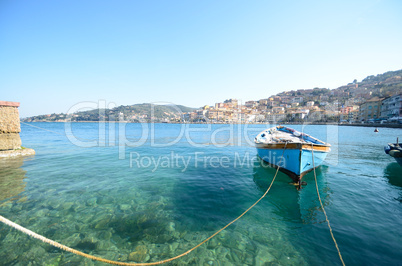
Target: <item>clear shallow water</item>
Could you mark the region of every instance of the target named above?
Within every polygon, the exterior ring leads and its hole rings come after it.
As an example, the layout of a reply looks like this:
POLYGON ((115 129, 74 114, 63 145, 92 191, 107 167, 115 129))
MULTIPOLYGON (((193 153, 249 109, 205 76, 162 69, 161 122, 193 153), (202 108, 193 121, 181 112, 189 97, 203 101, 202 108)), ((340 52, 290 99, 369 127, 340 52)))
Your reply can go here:
MULTIPOLYGON (((49 238, 84 252, 110 259, 123 261, 151 262, 175 256, 193 247, 239 215, 259 198, 266 190, 275 173, 274 169, 262 166, 257 159, 255 148, 250 144, 256 134, 268 126, 260 125, 242 126, 157 124, 144 126, 140 124, 114 124, 103 127, 95 123, 74 123, 66 135, 65 123, 31 123, 48 131, 22 124, 21 136, 24 146, 34 148, 37 154, 29 158, 0 160, 0 215, 49 238)), ((319 190, 346 265, 398 265, 402 260, 402 168, 383 152, 383 146, 401 136, 401 130, 381 128, 379 133, 373 133, 374 128, 323 126, 305 126, 304 131, 331 143, 332 149, 325 164, 317 169, 319 190)), ((280 172, 269 194, 251 211, 233 225, 195 251, 171 264, 222 265, 338 265, 340 262, 317 198, 313 173, 303 177, 308 184, 301 192, 287 183, 291 180, 280 172)), ((25 265, 32 263, 56 265, 101 264, 59 250, 0 224, 0 265, 25 265)), ((293 126, 300 131, 303 126, 293 126)))

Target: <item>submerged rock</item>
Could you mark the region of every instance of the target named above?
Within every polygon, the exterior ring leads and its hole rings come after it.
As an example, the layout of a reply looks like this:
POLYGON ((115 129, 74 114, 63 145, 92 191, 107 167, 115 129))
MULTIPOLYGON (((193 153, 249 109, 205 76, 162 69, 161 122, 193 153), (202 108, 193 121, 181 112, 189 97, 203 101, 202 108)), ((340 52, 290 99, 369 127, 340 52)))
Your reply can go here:
POLYGON ((129 210, 131 207, 131 205, 127 204, 120 204, 119 206, 120 210, 125 211, 125 210, 129 210))
POLYGON ((173 222, 169 222, 166 228, 167 231, 171 232, 175 231, 175 223, 173 222))
POLYGON ((172 236, 165 234, 161 234, 163 235, 159 235, 156 240, 156 243, 160 243, 161 244, 169 242, 172 238, 172 236))
POLYGON ((1 208, 7 211, 9 211, 13 206, 13 205, 12 201, 9 201, 5 202, 1 204, 0 205, 1 208))
POLYGON ((49 213, 49 209, 42 209, 38 211, 37 210, 36 215, 37 217, 41 217, 45 216, 49 213))
POLYGON ((50 208, 53 209, 58 209, 60 207, 61 203, 60 201, 56 200, 49 200, 48 202, 48 206, 52 207, 50 208))
POLYGON ((178 239, 180 239, 180 232, 176 231, 175 232, 171 232, 173 233, 171 234, 173 238, 178 239))
POLYGON ((65 210, 69 210, 73 205, 73 203, 71 202, 66 202, 62 204, 61 207, 61 208, 65 210))
POLYGON ((95 226, 95 229, 103 229, 107 228, 107 223, 108 225, 109 220, 103 220, 99 221, 95 226))
POLYGON ((118 258, 119 261, 123 261, 123 262, 128 260, 128 255, 124 254, 120 254, 118 258))
POLYGON ((192 241, 193 237, 191 234, 187 233, 182 237, 182 238, 188 242, 192 241))
POLYGON ((244 264, 250 265, 254 265, 255 264, 254 262, 254 258, 252 254, 246 252, 244 260, 244 264))
POLYGON ((152 248, 149 252, 149 254, 152 254, 152 256, 160 257, 161 256, 165 256, 170 253, 170 246, 167 244, 154 244, 153 246, 152 244, 152 248))
POLYGON ((83 210, 85 206, 82 205, 80 201, 79 203, 74 203, 71 208, 73 208, 71 209, 75 212, 79 212, 83 210))
POLYGON ((170 251, 174 253, 178 247, 179 245, 179 243, 177 242, 175 242, 169 245, 169 247, 170 251))
POLYGON ((95 206, 97 203, 97 198, 95 197, 93 197, 89 199, 86 201, 86 204, 89 206, 95 206))
POLYGON ((42 247, 37 245, 35 246, 34 246, 27 252, 23 254, 24 259, 22 260, 33 260, 36 262, 38 262, 42 260, 43 258, 48 256, 46 250, 42 247))
POLYGON ((145 262, 149 260, 150 258, 151 257, 147 254, 148 252, 148 251, 145 245, 140 245, 135 248, 135 251, 129 254, 128 258, 130 261, 141 262, 145 262))
POLYGON ((270 239, 265 235, 261 234, 256 234, 253 236, 253 240, 266 245, 271 243, 270 239))
POLYGON ((98 241, 96 245, 96 249, 101 251, 105 250, 109 250, 108 251, 115 247, 115 245, 109 241, 98 241))
POLYGON ((208 243, 207 248, 210 249, 214 249, 220 244, 216 238, 212 238, 212 239, 208 241, 208 243))
POLYGON ((104 214, 106 215, 102 215, 97 221, 94 222, 96 223, 95 226, 96 229, 103 229, 108 228, 108 224, 110 221, 112 217, 112 215, 108 214, 104 214))
POLYGON ((79 232, 83 231, 83 230, 86 226, 85 224, 78 222, 74 225, 74 229, 79 232))
POLYGON ((109 229, 108 231, 105 231, 100 234, 100 238, 104 240, 108 240, 112 238, 113 234, 112 233, 109 229))
POLYGON ((255 265, 259 266, 260 265, 266 265, 270 263, 272 263, 276 260, 274 256, 270 253, 270 251, 267 247, 260 245, 258 248, 257 254, 255 260, 255 265))
POLYGON ((239 263, 243 262, 244 256, 244 252, 241 251, 236 249, 232 249, 231 254, 230 252, 231 256, 231 257, 234 262, 239 263))
POLYGON ((220 260, 226 259, 230 257, 229 254, 229 249, 225 247, 219 246, 216 250, 217 258, 220 260))
POLYGON ((81 239, 80 234, 78 233, 74 233, 74 234, 65 239, 64 242, 67 246, 71 247, 75 247, 76 246, 80 243, 81 239))

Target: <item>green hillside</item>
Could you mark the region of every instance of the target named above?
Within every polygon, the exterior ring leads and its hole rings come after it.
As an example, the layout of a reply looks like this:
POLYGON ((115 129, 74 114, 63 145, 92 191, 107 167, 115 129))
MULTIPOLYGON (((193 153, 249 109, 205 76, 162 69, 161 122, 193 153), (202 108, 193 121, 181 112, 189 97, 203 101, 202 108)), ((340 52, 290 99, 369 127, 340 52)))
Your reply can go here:
POLYGON ((148 122, 152 121, 159 122, 178 121, 181 119, 183 112, 190 112, 196 109, 180 105, 158 105, 147 103, 142 104, 138 104, 123 106, 119 106, 112 109, 96 109, 78 112, 73 114, 61 114, 41 115, 22 119, 23 122, 35 122, 46 121, 50 122, 59 121, 78 121, 76 122, 85 121, 116 121, 139 122, 148 122))

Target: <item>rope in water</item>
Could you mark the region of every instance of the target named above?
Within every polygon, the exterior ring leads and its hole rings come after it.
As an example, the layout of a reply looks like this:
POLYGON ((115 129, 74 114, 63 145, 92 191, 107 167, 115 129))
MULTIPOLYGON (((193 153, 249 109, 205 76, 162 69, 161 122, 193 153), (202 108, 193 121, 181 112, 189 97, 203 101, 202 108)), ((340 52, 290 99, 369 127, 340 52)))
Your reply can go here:
MULTIPOLYGON (((156 265, 166 263, 175 260, 184 256, 188 254, 196 249, 205 243, 224 230, 232 224, 238 220, 248 212, 256 205, 267 195, 271 188, 275 180, 280 167, 278 163, 278 166, 274 176, 268 188, 264 194, 252 205, 239 216, 235 219, 206 239, 194 247, 187 251, 177 256, 164 260, 156 262, 146 263, 129 263, 117 261, 110 260, 95 256, 87 254, 64 245, 40 235, 13 222, 7 219, 0 215, 0 222, 5 224, 32 237, 42 241, 62 250, 70 252, 74 254, 82 256, 86 258, 106 263, 117 265, 156 265)), ((285 144, 282 154, 282 158, 284 157, 284 153, 286 148, 287 142, 285 144)))
POLYGON ((62 133, 51 130, 50 130, 36 126, 23 122, 19 122, 22 124, 32 127, 40 129, 46 131, 54 133, 60 135, 65 136, 65 134, 62 134, 62 133))
POLYGON ((332 230, 331 226, 321 199, 319 191, 318 186, 315 168, 314 161, 314 154, 313 143, 312 145, 312 157, 313 169, 316 187, 316 190, 321 207, 322 210, 325 216, 327 224, 329 228, 330 232, 332 238, 338 253, 338 254, 343 266, 345 266, 345 264, 344 262, 341 254, 332 230))

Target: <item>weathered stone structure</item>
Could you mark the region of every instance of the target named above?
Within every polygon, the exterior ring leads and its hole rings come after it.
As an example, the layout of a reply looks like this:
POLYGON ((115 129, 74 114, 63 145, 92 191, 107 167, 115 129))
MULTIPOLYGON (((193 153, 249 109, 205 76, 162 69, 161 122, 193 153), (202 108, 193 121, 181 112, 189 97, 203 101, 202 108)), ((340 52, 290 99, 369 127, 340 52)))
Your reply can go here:
POLYGON ((20 125, 19 113, 18 111, 19 103, 13 102, 0 101, 0 150, 12 150, 17 149, 21 147, 21 140, 19 134, 20 130, 21 132, 20 125))
POLYGON ((21 140, 19 134, 21 130, 20 125, 19 113, 18 108, 20 104, 17 102, 0 101, 0 157, 6 157, 22 155, 34 154, 34 151, 31 149, 27 149, 23 152, 20 152, 24 149, 21 149, 21 140))

